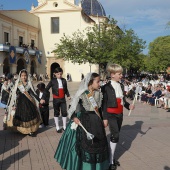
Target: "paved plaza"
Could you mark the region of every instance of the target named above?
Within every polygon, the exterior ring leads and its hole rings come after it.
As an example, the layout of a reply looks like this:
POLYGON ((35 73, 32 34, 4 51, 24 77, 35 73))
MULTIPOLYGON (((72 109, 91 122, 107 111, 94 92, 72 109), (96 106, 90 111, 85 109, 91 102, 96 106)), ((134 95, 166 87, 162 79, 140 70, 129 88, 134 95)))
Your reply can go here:
MULTIPOLYGON (((116 169, 119 170, 170 170, 170 113, 165 110, 156 108, 155 106, 144 105, 137 101, 135 110, 131 114, 128 118, 128 111, 124 109, 124 121, 122 127, 119 145, 117 146, 116 156, 119 160, 122 165, 116 169)), ((2 131, 2 122, 4 113, 4 109, 0 109, 0 170, 62 170, 58 164, 53 157, 59 141, 62 134, 56 134, 53 117, 52 97, 50 100, 50 124, 48 128, 43 128, 38 130, 36 136, 32 137, 15 132, 11 131, 2 131)), ((79 83, 68 82, 68 85, 71 95, 75 93, 78 87, 79 83)), ((108 128, 106 128, 107 132, 108 134, 108 128)))

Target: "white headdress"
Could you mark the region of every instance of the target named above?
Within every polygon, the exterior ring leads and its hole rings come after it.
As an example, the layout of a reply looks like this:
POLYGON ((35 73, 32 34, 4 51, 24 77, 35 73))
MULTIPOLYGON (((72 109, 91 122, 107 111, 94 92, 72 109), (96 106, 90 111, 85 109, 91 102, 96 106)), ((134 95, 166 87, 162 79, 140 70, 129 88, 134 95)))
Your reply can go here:
MULTIPOLYGON (((8 113, 8 121, 10 118, 10 114, 15 114, 15 110, 12 110, 12 108, 16 103, 17 96, 16 91, 17 93, 18 84, 19 84, 21 80, 21 76, 20 78, 22 72, 25 71, 27 72, 28 79, 27 83, 28 81, 28 87, 32 89, 31 90, 35 93, 35 91, 32 85, 30 77, 28 74, 27 70, 26 69, 22 69, 24 70, 21 70, 17 79, 15 82, 15 84, 10 93, 10 96, 9 97, 7 106, 8 108, 7 107, 8 113)), ((37 106, 37 101, 36 104, 37 106)))
POLYGON ((83 93, 87 90, 88 90, 88 85, 91 78, 92 73, 88 73, 85 77, 81 82, 78 90, 73 98, 72 102, 70 103, 71 105, 70 109, 68 111, 68 117, 70 118, 76 109, 78 103, 81 95, 83 93))

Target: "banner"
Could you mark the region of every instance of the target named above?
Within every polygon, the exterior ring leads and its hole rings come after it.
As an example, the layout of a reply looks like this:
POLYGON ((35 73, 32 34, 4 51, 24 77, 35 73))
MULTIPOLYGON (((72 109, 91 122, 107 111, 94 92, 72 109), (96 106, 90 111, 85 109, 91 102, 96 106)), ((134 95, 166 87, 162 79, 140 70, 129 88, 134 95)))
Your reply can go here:
POLYGON ((29 64, 30 57, 28 49, 24 49, 23 54, 25 58, 26 64, 29 64))
POLYGON ((41 64, 41 60, 39 51, 36 51, 36 56, 39 63, 41 64))
POLYGON ((16 59, 16 48, 14 46, 10 46, 9 51, 9 57, 10 63, 15 63, 16 59))

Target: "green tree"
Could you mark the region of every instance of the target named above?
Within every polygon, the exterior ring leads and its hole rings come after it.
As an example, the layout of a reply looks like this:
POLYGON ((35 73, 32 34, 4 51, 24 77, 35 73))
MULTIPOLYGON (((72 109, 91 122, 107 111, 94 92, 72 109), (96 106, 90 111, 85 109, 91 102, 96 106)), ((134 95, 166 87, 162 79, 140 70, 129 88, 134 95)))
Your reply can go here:
POLYGON ((142 51, 145 47, 145 41, 144 41, 137 36, 132 29, 128 30, 123 31, 125 32, 120 32, 119 36, 115 42, 114 46, 114 50, 112 51, 112 55, 110 59, 115 61, 120 64, 124 67, 129 69, 130 68, 139 69, 140 63, 141 65, 142 57, 143 57, 141 54, 142 51))
POLYGON ((170 36, 163 36, 156 38, 154 41, 149 44, 149 58, 148 65, 147 67, 150 71, 155 72, 165 71, 170 64, 170 36))
POLYGON ((88 28, 82 32, 78 31, 71 36, 64 35, 60 40, 60 44, 56 44, 56 48, 53 52, 55 53, 57 58, 62 58, 65 60, 71 60, 71 61, 79 64, 88 62, 95 64, 101 64, 111 62, 120 63, 124 67, 128 68, 132 67, 138 68, 141 60, 140 55, 141 51, 145 48, 145 42, 136 35, 132 29, 123 31, 116 25, 118 23, 113 18, 109 18, 105 23, 101 23, 92 27, 88 28))

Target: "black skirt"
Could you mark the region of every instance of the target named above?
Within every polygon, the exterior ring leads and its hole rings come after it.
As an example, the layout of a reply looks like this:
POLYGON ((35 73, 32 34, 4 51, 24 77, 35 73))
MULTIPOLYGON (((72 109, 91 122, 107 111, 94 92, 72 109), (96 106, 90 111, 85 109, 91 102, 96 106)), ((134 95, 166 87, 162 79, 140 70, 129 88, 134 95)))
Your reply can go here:
POLYGON ((16 107, 16 111, 13 119, 13 125, 15 126, 28 128, 32 126, 37 124, 40 120, 40 116, 38 111, 36 105, 31 102, 23 93, 19 93, 18 95, 16 107))
POLYGON ((89 132, 95 136, 93 139, 94 140, 88 140, 85 131, 81 128, 83 127, 78 126, 77 130, 77 134, 76 139, 77 137, 76 147, 76 151, 79 156, 82 160, 83 162, 94 163, 100 163, 104 161, 109 158, 108 145, 106 135, 104 127, 103 122, 99 117, 94 111, 84 111, 86 112, 81 112, 80 120, 82 124, 88 132, 89 132))

